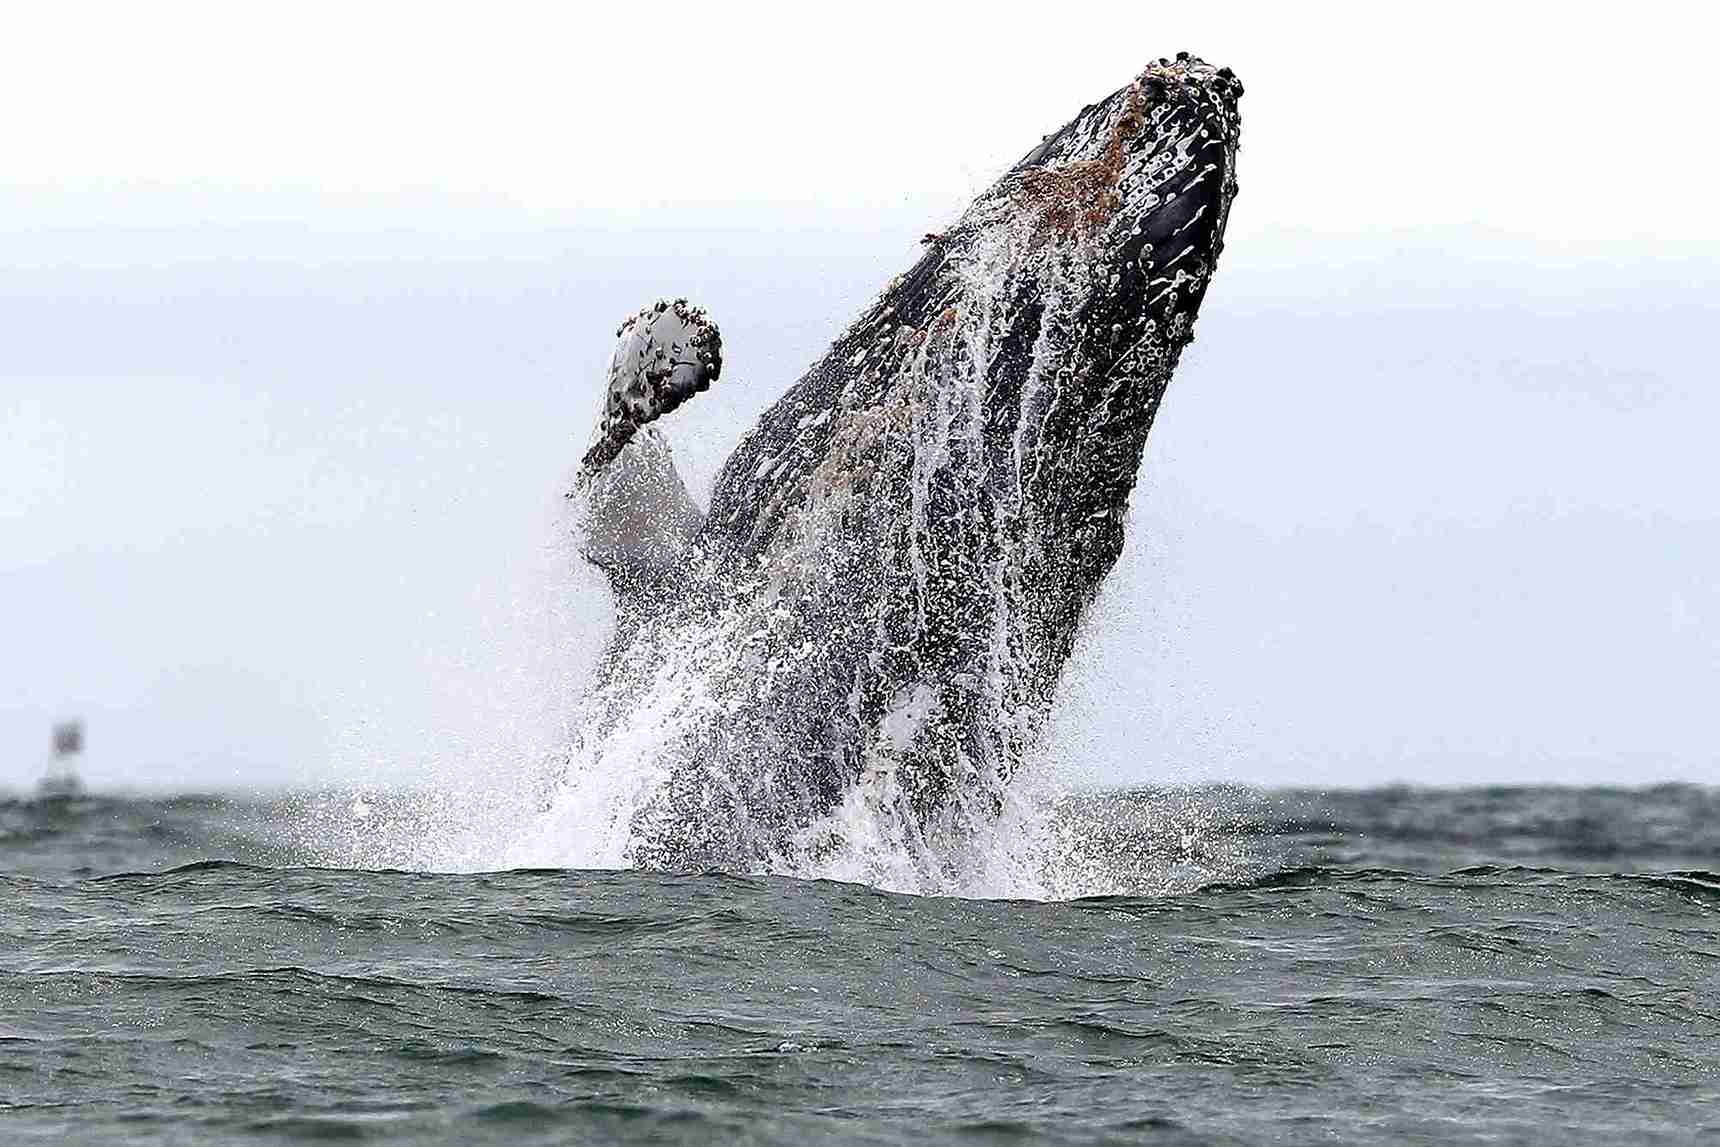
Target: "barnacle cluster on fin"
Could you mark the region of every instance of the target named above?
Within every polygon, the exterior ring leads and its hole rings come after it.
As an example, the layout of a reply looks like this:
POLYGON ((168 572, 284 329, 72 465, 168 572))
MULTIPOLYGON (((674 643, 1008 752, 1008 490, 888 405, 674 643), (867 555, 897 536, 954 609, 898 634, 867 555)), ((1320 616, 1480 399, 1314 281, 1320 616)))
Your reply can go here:
POLYGON ((588 475, 610 462, 640 428, 675 410, 694 394, 706 390, 722 372, 721 338, 717 327, 700 308, 683 299, 661 300, 625 320, 617 330, 618 343, 611 360, 599 438, 582 459, 582 471, 588 475))

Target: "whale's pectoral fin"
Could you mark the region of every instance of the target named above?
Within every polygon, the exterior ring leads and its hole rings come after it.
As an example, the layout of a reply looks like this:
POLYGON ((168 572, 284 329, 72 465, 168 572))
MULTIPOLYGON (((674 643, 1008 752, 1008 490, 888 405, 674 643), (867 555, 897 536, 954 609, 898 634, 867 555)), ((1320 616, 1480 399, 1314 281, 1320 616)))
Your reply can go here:
POLYGON ((582 472, 589 475, 604 467, 619 454, 639 429, 674 410, 694 394, 706 389, 721 373, 721 339, 717 326, 698 308, 681 298, 672 302, 660 301, 626 320, 618 331, 618 342, 611 361, 599 437, 582 460, 582 472))
POLYGON ((569 496, 575 503, 575 536, 582 556, 605 571, 618 592, 629 593, 657 587, 671 587, 680 579, 691 556, 692 544, 706 516, 695 504, 676 468, 666 439, 654 428, 644 428, 633 435, 604 469, 582 478, 569 496))
POLYGON ((584 457, 570 498, 575 502, 576 537, 583 556, 604 570, 619 593, 674 585, 690 557, 691 545, 706 516, 694 503, 676 469, 667 440, 650 424, 709 386, 721 371, 721 341, 716 325, 683 299, 649 306, 622 324, 609 372, 603 410, 594 442, 584 457))

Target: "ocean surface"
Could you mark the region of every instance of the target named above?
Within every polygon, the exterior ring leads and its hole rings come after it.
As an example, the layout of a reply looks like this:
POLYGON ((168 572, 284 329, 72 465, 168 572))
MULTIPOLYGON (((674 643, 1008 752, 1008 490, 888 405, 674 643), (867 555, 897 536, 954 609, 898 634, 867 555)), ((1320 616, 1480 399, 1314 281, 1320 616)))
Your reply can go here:
POLYGON ((0 1143, 912 1143, 1687 1142, 1720 1140, 1720 790, 1670 785, 1644 789, 1393 789, 1328 793, 1203 789, 1094 794, 1065 802, 1066 857, 1124 892, 1056 901, 915 897, 830 881, 616 871, 524 870, 455 874, 331 867, 297 800, 87 798, 53 805, 0 799, 0 1143))

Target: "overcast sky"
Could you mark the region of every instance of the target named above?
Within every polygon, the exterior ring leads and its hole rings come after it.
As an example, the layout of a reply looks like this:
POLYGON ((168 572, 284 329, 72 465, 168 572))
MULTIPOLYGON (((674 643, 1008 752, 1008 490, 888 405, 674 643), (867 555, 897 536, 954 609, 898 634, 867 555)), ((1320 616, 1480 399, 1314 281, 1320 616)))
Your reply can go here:
POLYGON ((1223 270, 1151 445, 1125 556, 1076 665, 1059 735, 1083 780, 1224 776, 1297 782, 1720 779, 1712 698, 1720 693, 1720 524, 1708 331, 1719 303, 1709 8, 1638 4, 1589 21, 1568 6, 1448 5, 1413 23, 1387 5, 1230 5, 1211 17, 1179 6, 898 6, 621 9, 300 4, 267 19, 232 5, 36 6, 0 42, 0 97, 11 110, 0 170, 0 634, 0 785, 28 783, 45 755, 48 720, 78 711, 91 719, 91 773, 141 784, 206 785, 366 776, 403 780, 512 751, 545 686, 545 634, 577 644, 591 626, 561 616, 541 548, 557 481, 582 440, 597 369, 617 318, 659 293, 693 292, 722 322, 733 369, 674 429, 694 485, 932 228, 1072 112, 1127 80, 1149 58, 1186 49, 1235 68, 1246 84, 1239 198, 1223 270))
POLYGON ((0 96, 10 111, 0 184, 43 191, 75 214, 87 205, 69 191, 143 187, 355 196, 466 196, 556 215, 587 209, 656 216, 663 208, 768 202, 830 207, 890 206, 915 197, 969 195, 1076 109, 1137 72, 1147 58, 1186 49, 1235 68, 1246 82, 1245 194, 1233 224, 1239 237, 1270 226, 1345 232, 1469 222, 1556 239, 1714 237, 1715 149, 1707 145, 1717 13, 1711 5, 1644 3, 1596 7, 1454 2, 1417 17, 1381 3, 1184 5, 806 4, 474 5, 303 3, 282 10, 230 4, 36 5, 12 14, 0 56, 0 96))

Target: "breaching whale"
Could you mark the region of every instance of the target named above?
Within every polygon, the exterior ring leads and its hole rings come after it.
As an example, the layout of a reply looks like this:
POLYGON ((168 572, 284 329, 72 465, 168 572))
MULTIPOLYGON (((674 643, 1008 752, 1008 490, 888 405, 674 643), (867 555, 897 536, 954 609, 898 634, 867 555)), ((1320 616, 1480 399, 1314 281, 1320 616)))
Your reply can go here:
POLYGON ((1121 551, 1127 505, 1151 425, 1214 272, 1234 194, 1241 85, 1230 72, 1184 54, 1152 63, 1134 80, 1048 135, 943 231, 749 431, 720 471, 707 513, 690 498, 656 421, 720 376, 723 348, 714 322, 686 300, 649 306, 621 326, 599 423, 572 490, 579 547, 612 584, 619 618, 572 754, 591 770, 623 750, 635 766, 625 792, 609 791, 628 861, 645 867, 760 869, 838 848, 856 807, 935 864, 955 863, 964 841, 998 816, 1011 775, 1032 752, 1085 611, 1121 551))

